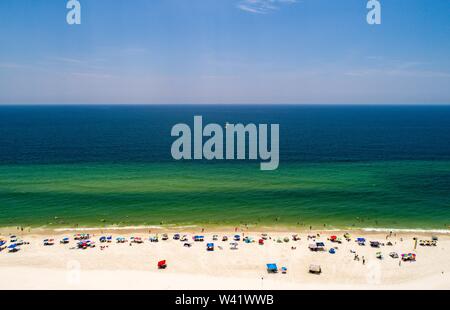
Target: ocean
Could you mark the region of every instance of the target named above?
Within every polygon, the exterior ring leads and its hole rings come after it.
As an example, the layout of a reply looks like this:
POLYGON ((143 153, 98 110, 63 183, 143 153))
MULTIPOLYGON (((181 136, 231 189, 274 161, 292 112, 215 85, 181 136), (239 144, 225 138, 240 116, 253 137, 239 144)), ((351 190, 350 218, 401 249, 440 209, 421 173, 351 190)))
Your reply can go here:
POLYGON ((450 224, 450 106, 264 105, 196 105, 94 106, 0 106, 0 226, 98 227, 115 225, 119 226, 192 225, 233 226, 245 224, 254 227, 277 226, 293 226, 301 228, 365 228, 448 229, 450 224), (174 138, 170 134, 172 126, 178 123, 192 124, 194 115, 202 115, 204 123, 231 123, 280 124, 280 167, 274 171, 260 171, 258 161, 174 161, 170 152, 174 138))

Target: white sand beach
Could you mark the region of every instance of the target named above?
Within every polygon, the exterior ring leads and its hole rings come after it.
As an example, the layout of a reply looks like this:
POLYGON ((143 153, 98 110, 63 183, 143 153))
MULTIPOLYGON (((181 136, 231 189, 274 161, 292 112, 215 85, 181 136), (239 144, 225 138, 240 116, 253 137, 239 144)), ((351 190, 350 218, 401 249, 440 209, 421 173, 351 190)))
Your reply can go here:
POLYGON ((20 246, 20 251, 10 254, 7 248, 0 252, 0 290, 17 289, 179 289, 189 290, 198 289, 356 289, 450 289, 450 234, 436 234, 438 240, 435 246, 415 246, 414 236, 419 240, 431 240, 432 233, 398 232, 387 238, 388 233, 378 232, 350 231, 351 241, 344 240, 342 231, 324 232, 264 231, 268 236, 263 245, 258 244, 262 232, 240 232, 241 237, 252 236, 255 242, 246 243, 241 240, 235 250, 229 248, 235 234, 233 230, 200 233, 192 230, 178 233, 188 236, 191 247, 184 246, 184 242, 172 239, 175 231, 168 232, 169 240, 161 241, 162 231, 127 230, 121 231, 89 230, 90 240, 95 242, 95 248, 77 249, 73 236, 81 231, 37 230, 21 232, 3 229, 0 234, 9 243, 10 233, 30 244, 20 246), (307 248, 315 242, 307 236, 321 234, 316 240, 324 242, 326 251, 314 252, 307 248), (416 254, 416 262, 401 262, 400 258, 389 257, 390 252, 416 254), (270 275, 265 268, 267 263, 276 263, 281 272, 270 275), (310 264, 320 265, 322 270, 320 275, 308 273, 310 264), (103 235, 112 235, 112 243, 100 243, 98 238, 103 235), (144 243, 129 245, 131 236, 141 237, 144 243), (193 242, 192 237, 197 234, 205 235, 205 242, 193 242), (377 240, 385 245, 379 248, 372 248, 368 242, 377 240), (334 243, 328 240, 332 234, 342 238, 342 243, 334 243), (358 236, 368 239, 365 246, 358 245, 355 240, 358 236), (55 245, 43 246, 43 239, 55 238, 55 245), (167 269, 158 269, 157 264, 161 260, 167 260, 167 269), (121 244, 115 242, 118 235, 127 238, 128 242, 121 244), (205 245, 210 242, 214 242, 214 251, 207 251, 205 245), (68 244, 58 243, 63 237, 71 237, 68 244), (159 242, 150 242, 149 237, 158 234, 159 242), (290 242, 277 242, 278 238, 290 237, 290 242), (292 234, 298 234, 301 240, 297 241, 292 240, 292 234), (282 266, 288 268, 285 275, 281 271, 282 266), (335 254, 329 253, 329 249, 336 247, 335 254), (381 252, 383 259, 376 258, 377 252, 381 252), (212 241, 214 235, 219 235, 218 241, 212 241), (231 240, 221 241, 225 234, 231 240), (357 254, 360 261, 354 259, 357 254))

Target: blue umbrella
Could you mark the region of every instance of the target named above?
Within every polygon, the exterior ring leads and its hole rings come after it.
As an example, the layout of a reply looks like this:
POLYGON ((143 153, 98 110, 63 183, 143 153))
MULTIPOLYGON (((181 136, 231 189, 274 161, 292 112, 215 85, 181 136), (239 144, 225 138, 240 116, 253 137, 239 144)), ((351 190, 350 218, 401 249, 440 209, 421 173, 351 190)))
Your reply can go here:
POLYGON ((8 246, 8 249, 15 249, 17 246, 17 244, 12 244, 8 246))

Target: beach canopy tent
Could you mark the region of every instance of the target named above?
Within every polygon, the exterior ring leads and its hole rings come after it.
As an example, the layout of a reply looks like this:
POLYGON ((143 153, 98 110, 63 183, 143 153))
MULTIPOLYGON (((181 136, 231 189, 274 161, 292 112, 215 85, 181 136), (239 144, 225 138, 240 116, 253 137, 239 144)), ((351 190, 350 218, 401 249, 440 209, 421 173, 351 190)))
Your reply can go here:
POLYGON ((281 269, 283 274, 286 274, 287 272, 287 268, 286 267, 282 267, 281 269))
POLYGON ((228 241, 228 237, 227 236, 223 236, 222 241, 228 241))
POLYGON ((264 239, 259 239, 259 243, 258 241, 259 245, 264 245, 264 239))
POLYGON ((310 244, 308 247, 310 250, 315 251, 317 250, 317 245, 315 244, 310 244))
POLYGON ((238 243, 234 242, 232 243, 230 243, 230 249, 235 250, 237 249, 238 245, 238 243))
POLYGON ((207 251, 214 251, 214 243, 208 243, 207 246, 207 251))
POLYGON ((370 241, 371 248, 372 247, 379 247, 381 245, 380 242, 376 241, 370 241))
POLYGON ((402 254, 401 257, 402 255, 402 260, 405 261, 415 261, 416 259, 416 254, 412 253, 407 253, 409 254, 402 254))
POLYGON ((90 235, 88 234, 76 234, 74 238, 76 239, 74 240, 86 240, 90 238, 90 235))
POLYGON ((44 240, 43 241, 43 242, 45 246, 49 246, 54 244, 54 239, 46 239, 44 240))
POLYGON ((240 235, 235 235, 234 238, 235 241, 240 241, 240 237, 241 239, 240 235))
POLYGON ((106 236, 101 236, 99 239, 99 241, 103 243, 107 241, 107 240, 106 236))
POLYGON ((16 244, 12 244, 7 247, 10 253, 11 252, 16 252, 20 250, 20 247, 16 244))
POLYGON ((267 269, 268 273, 276 273, 278 272, 278 268, 276 264, 272 263, 273 264, 267 264, 267 269))
POLYGON ((318 265, 311 264, 309 267, 309 272, 315 274, 320 274, 322 272, 321 267, 322 266, 318 265))
POLYGON ((287 237, 284 237, 283 241, 287 243, 288 242, 291 240, 287 237))
POLYGON ((400 257, 399 256, 396 252, 392 252, 388 255, 393 258, 395 259, 400 257))
POLYGON ((205 241, 204 240, 204 236, 194 236, 194 241, 199 242, 205 241))
POLYGON ((366 239, 364 238, 357 238, 356 241, 359 245, 365 245, 366 241, 366 239))
POLYGON ((166 260, 162 260, 160 261, 159 261, 157 265, 159 269, 163 269, 167 268, 166 260))
POLYGON ((335 254, 336 252, 337 251, 333 248, 332 247, 329 251, 330 254, 335 254))
POLYGON ((4 246, 2 245, 6 244, 6 241, 1 240, 0 242, 0 246, 4 246))
POLYGON ((143 243, 143 241, 141 237, 134 237, 133 239, 132 237, 132 242, 135 243, 139 243, 137 244, 143 243))
POLYGON ((254 241, 252 237, 245 237, 244 240, 245 243, 252 243, 254 241))
POLYGON ((66 237, 62 239, 61 239, 60 243, 62 244, 66 244, 69 243, 69 239, 70 238, 66 237))
POLYGON ((179 240, 180 238, 180 234, 175 234, 173 237, 174 240, 179 240))
POLYGON ((325 244, 322 242, 317 242, 313 244, 311 244, 309 245, 309 249, 312 251, 321 251, 325 249, 325 244))

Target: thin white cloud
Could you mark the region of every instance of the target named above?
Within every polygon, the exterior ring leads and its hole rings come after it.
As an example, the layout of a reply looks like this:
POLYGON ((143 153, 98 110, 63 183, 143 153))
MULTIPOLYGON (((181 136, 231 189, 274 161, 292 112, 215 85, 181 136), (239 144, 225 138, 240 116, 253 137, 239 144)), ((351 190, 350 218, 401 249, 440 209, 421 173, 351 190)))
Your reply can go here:
POLYGON ((266 14, 276 10, 281 6, 287 4, 292 4, 297 2, 297 0, 242 0, 237 4, 237 8, 241 10, 249 13, 258 14, 266 14))

